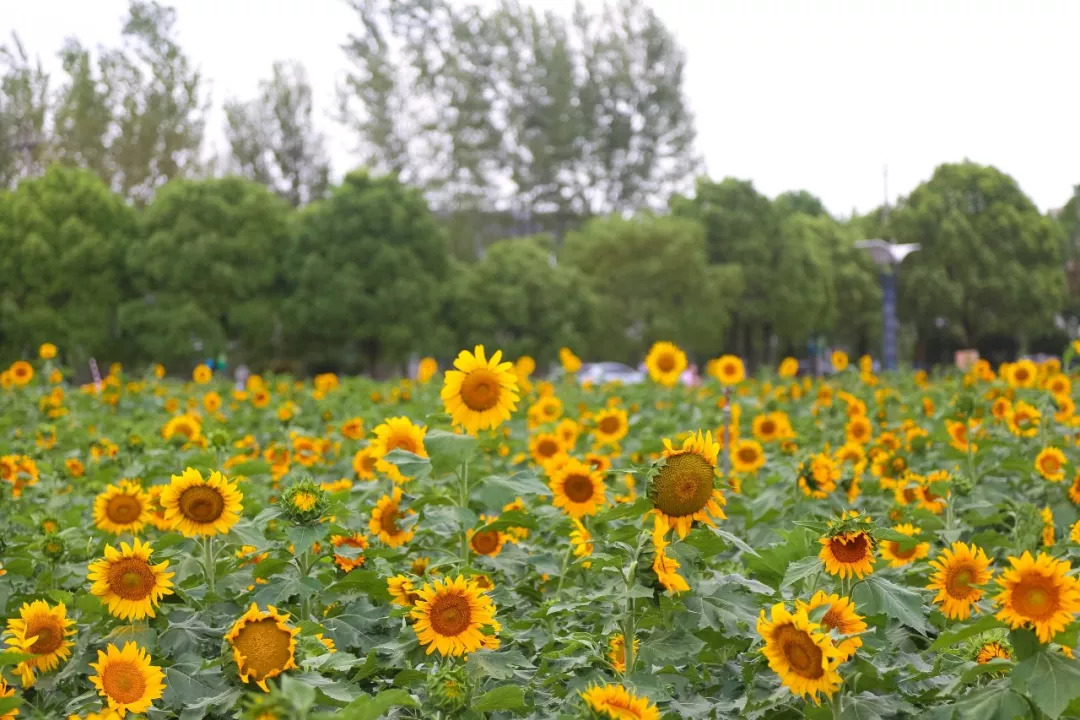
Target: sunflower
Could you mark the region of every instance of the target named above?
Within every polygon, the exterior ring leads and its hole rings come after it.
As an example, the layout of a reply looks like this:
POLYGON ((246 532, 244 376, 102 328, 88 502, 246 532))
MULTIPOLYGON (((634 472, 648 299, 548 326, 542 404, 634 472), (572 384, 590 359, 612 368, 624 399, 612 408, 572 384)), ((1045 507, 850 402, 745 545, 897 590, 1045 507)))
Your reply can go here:
POLYGON ((424 444, 427 427, 413 424, 409 418, 402 416, 388 418, 374 429, 375 437, 370 446, 377 455, 376 469, 390 477, 394 482, 401 483, 408 479, 401 473, 396 465, 386 460, 384 456, 396 448, 423 457, 429 457, 424 444))
POLYGON ((132 546, 121 542, 120 551, 107 544, 102 558, 90 563, 88 578, 92 584, 90 593, 101 598, 112 615, 121 619, 141 620, 148 616, 155 617, 154 609, 160 602, 162 597, 173 593, 171 579, 176 573, 165 572, 169 565, 168 560, 155 565, 150 563, 152 547, 136 538, 132 546))
POLYGON ((170 483, 162 493, 160 502, 165 509, 165 519, 171 523, 173 529, 180 531, 185 537, 208 536, 228 533, 240 518, 243 508, 241 503, 243 496, 235 484, 231 482, 220 472, 214 471, 205 480, 199 471, 189 467, 180 475, 172 475, 170 483))
POLYGON ((971 442, 971 432, 974 428, 974 424, 970 425, 962 421, 955 421, 946 419, 946 429, 950 439, 950 443, 952 447, 962 452, 967 452, 970 448, 972 452, 977 451, 977 445, 971 442))
POLYGON ((62 603, 51 607, 42 599, 21 605, 19 609, 19 617, 8 619, 6 630, 8 649, 34 656, 18 664, 14 672, 20 676, 23 687, 33 686, 35 672, 46 672, 54 669, 71 655, 70 648, 75 644, 66 638, 76 633, 71 627, 76 622, 66 617, 66 606, 62 603))
POLYGON ((761 445, 754 440, 745 439, 734 442, 731 453, 732 467, 734 471, 742 473, 755 473, 765 465, 766 459, 761 445))
POLYGON ((532 435, 529 441, 529 451, 535 463, 543 468, 565 451, 564 450, 560 437, 554 433, 543 432, 532 435))
POLYGON ((866 444, 871 440, 873 428, 870 421, 867 417, 860 415, 851 418, 847 424, 845 430, 847 442, 851 442, 861 444, 866 444))
MULTIPOLYGON (((805 610, 808 615, 818 608, 827 606, 830 608, 818 623, 827 631, 834 631, 840 635, 857 635, 867 630, 867 625, 862 616, 856 614, 854 603, 848 598, 818 590, 809 602, 797 601, 797 609, 805 610)), ((856 636, 845 638, 835 645, 841 656, 840 663, 850 659, 863 644, 861 638, 856 636)))
POLYGON ((1056 397, 1068 397, 1071 393, 1071 382, 1067 375, 1059 372, 1047 377, 1044 383, 1044 388, 1056 397))
POLYGON ((481 591, 475 580, 465 578, 460 575, 455 579, 437 580, 430 584, 425 584, 417 593, 417 601, 411 612, 414 630, 421 645, 427 646, 427 655, 437 650, 442 655, 458 656, 475 651, 486 645, 484 627, 495 628, 495 606, 488 595, 481 591))
MULTIPOLYGON (((0 700, 14 697, 15 693, 15 687, 9 687, 3 676, 0 676, 0 700)), ((0 720, 13 720, 19 713, 18 707, 7 711, 0 711, 0 720)))
POLYGON ((767 659, 770 668, 780 676, 782 684, 794 694, 808 697, 818 705, 818 693, 830 696, 839 689, 842 679, 835 668, 842 660, 842 654, 818 623, 810 622, 806 608, 798 608, 795 613, 790 613, 781 602, 771 607, 771 619, 767 619, 765 611, 761 611, 757 624, 757 631, 766 643, 761 651, 767 659))
POLYGON ((509 420, 519 400, 517 377, 511 362, 501 362, 502 350, 496 351, 487 360, 483 345, 476 345, 473 354, 463 349, 454 362, 455 370, 446 370, 441 395, 447 413, 451 415, 453 424, 463 426, 470 434, 485 429, 492 429, 509 420))
MULTIPOLYGON (((609 647, 608 658, 611 663, 614 670, 619 673, 624 673, 626 665, 625 660, 625 653, 626 647, 624 637, 622 633, 616 633, 609 638, 609 647)), ((634 648, 635 656, 640 645, 640 639, 634 638, 634 648)))
POLYGON ((1078 469, 1068 491, 1068 498, 1075 504, 1080 505, 1080 469, 1078 469))
POLYGON ((561 400, 555 395, 546 395, 538 399, 534 404, 530 405, 527 411, 527 415, 530 427, 534 427, 547 422, 555 422, 562 416, 563 410, 563 405, 561 400))
POLYGON ((426 356, 420 360, 417 368, 416 379, 419 384, 427 384, 434 376, 438 370, 438 363, 436 359, 430 356, 426 356))
POLYGON ((651 379, 656 383, 669 387, 675 386, 679 382, 682 372, 687 368, 687 359, 685 353, 676 344, 662 341, 652 345, 645 359, 645 364, 651 379))
POLYGON ((355 473, 359 479, 368 480, 374 480, 376 465, 379 458, 377 450, 371 445, 356 451, 352 460, 352 466, 355 473))
POLYGON ((605 716, 614 720, 660 720, 661 715, 657 707, 649 701, 647 697, 638 696, 630 692, 620 685, 607 684, 602 686, 598 685, 591 685, 579 694, 593 713, 605 716))
POLYGON ((681 538, 686 538, 694 519, 714 526, 713 520, 726 518, 722 508, 726 501, 720 490, 715 487, 716 465, 719 448, 709 431, 704 434, 699 431, 686 437, 681 448, 676 449, 668 438, 663 439, 664 450, 661 464, 655 466, 653 475, 649 484, 649 496, 655 511, 665 527, 674 528, 681 538))
POLYGON ((363 425, 364 427, 363 419, 359 417, 353 417, 343 422, 339 430, 343 436, 349 439, 356 440, 362 439, 364 436, 363 425))
POLYGON ((1026 550, 1020 558, 1008 557, 1011 568, 1005 570, 995 581, 1002 589, 994 599, 995 604, 1002 608, 995 616, 1013 629, 1027 625, 1032 626, 1042 644, 1050 642, 1054 635, 1064 630, 1080 610, 1080 581, 1070 576, 1071 566, 1068 561, 1059 560, 1040 552, 1035 559, 1026 550))
POLYGON ((1064 468, 1066 460, 1064 453, 1060 449, 1053 447, 1047 447, 1040 451, 1035 461, 1035 466, 1039 473, 1046 479, 1052 482, 1060 482, 1064 480, 1065 476, 1065 470, 1064 468))
POLYGON ((74 478, 82 477, 85 473, 85 468, 82 462, 77 458, 67 458, 65 461, 65 467, 69 474, 74 478))
POLYGON ((206 384, 210 382, 213 374, 211 369, 206 364, 200 364, 195 367, 192 373, 192 378, 195 383, 201 385, 206 384))
MULTIPOLYGON (((570 534, 570 540, 573 556, 580 558, 587 558, 593 553, 593 546, 591 534, 580 520, 576 518, 570 518, 574 528, 570 534)), ((591 562, 587 560, 582 562, 582 566, 587 568, 591 566, 591 562)))
POLYGON ((849 364, 849 359, 847 354, 841 350, 837 350, 832 352, 830 359, 833 370, 839 372, 845 371, 849 364))
POLYGON ((18 386, 23 386, 29 383, 34 378, 34 369, 28 362, 19 360, 15 362, 10 366, 9 371, 14 384, 18 386))
POLYGON ((1013 407, 1006 418, 1009 429, 1012 434, 1019 437, 1032 437, 1037 435, 1042 415, 1037 408, 1023 401, 1018 401, 1013 407))
MULTIPOLYGON (((392 494, 382 496, 373 510, 369 525, 369 531, 390 547, 398 547, 411 540, 414 534, 413 529, 401 529, 398 524, 404 514, 399 505, 403 495, 401 487, 394 487, 392 494)), ((415 514, 415 511, 407 510, 408 514, 415 514)))
POLYGON ((617 446, 620 440, 626 436, 628 431, 628 416, 626 411, 619 408, 603 409, 594 416, 595 423, 593 434, 598 444, 617 446))
MULTIPOLYGON (((919 543, 902 543, 898 541, 885 541, 880 544, 882 558, 888 561, 891 567, 901 567, 928 556, 930 546, 929 542, 919 543)), ((921 529, 910 524, 900 524, 893 527, 895 531, 907 536, 913 537, 921 533, 921 529)))
POLYGON ((1031 388, 1035 386, 1038 376, 1038 371, 1035 363, 1027 359, 1021 359, 1011 365, 1007 374, 1007 380, 1012 387, 1023 388, 1031 388))
POLYGON ((1006 420, 1012 410, 1012 404, 1008 397, 1001 396, 996 398, 991 405, 991 413, 994 418, 998 420, 1006 420))
POLYGON ((152 665, 148 652, 129 641, 121 650, 111 643, 107 647, 106 651, 98 651, 97 663, 90 663, 90 667, 97 672, 89 678, 92 684, 106 700, 108 707, 123 718, 127 712, 144 713, 151 707, 154 700, 161 698, 165 687, 164 674, 159 667, 152 665))
POLYGON ((1045 506, 1040 512, 1041 519, 1043 523, 1041 538, 1043 545, 1048 547, 1055 545, 1055 525, 1051 507, 1045 506))
POLYGON ((994 659, 1011 659, 1011 653, 1006 647, 996 642, 988 642, 981 647, 976 658, 977 663, 984 664, 994 659))
POLYGON ((122 480, 116 485, 109 485, 96 497, 93 508, 94 522, 99 529, 118 535, 124 533, 138 534, 150 519, 150 497, 139 484, 126 480, 122 480))
MULTIPOLYGON (((331 543, 335 548, 346 547, 357 549, 363 551, 369 547, 367 536, 358 532, 351 535, 331 535, 331 543)), ((363 554, 346 555, 334 553, 334 562, 340 569, 347 573, 363 565, 365 561, 363 554)))
MULTIPOLYGON (((471 529, 467 530, 467 537, 471 550, 478 554, 493 557, 500 553, 507 539, 506 535, 498 530, 471 529)), ((481 522, 485 525, 496 520, 496 517, 481 516, 481 522)))
POLYGON ((726 386, 731 386, 739 384, 745 379, 746 375, 745 367, 741 358, 733 355, 724 355, 717 359, 713 365, 713 369, 712 373, 720 383, 726 386))
POLYGON ((295 660, 296 636, 301 630, 287 625, 288 615, 279 613, 274 606, 268 606, 266 611, 261 611, 253 602, 246 613, 237 620, 225 637, 232 647, 240 678, 244 683, 254 681, 263 691, 269 691, 266 680, 277 676, 289 669, 297 667, 295 660))
POLYGON ((785 357, 781 362, 778 368, 778 375, 782 378, 788 379, 796 376, 799 369, 799 363, 797 359, 793 357, 785 357))
POLYGON ((606 503, 606 488, 603 478, 603 473, 595 469, 589 464, 575 458, 568 458, 566 462, 552 471, 549 485, 554 495, 553 505, 564 510, 571 518, 580 518, 586 515, 595 515, 606 503))
POLYGON ((988 583, 993 573, 988 557, 981 548, 955 541, 950 549, 945 549, 938 558, 929 563, 936 570, 930 577, 931 582, 925 588, 938 591, 932 602, 941 606, 943 614, 950 619, 966 619, 970 617, 972 607, 981 599, 983 592, 978 586, 988 583))
POLYGON ((560 362, 564 371, 568 374, 575 374, 581 369, 582 362, 578 356, 576 356, 570 348, 564 346, 560 348, 559 353, 560 362))
POLYGON ((666 591, 672 594, 689 591, 689 586, 685 578, 680 575, 678 571, 681 565, 677 560, 666 553, 666 549, 669 544, 663 537, 669 529, 665 521, 659 519, 652 533, 652 539, 655 550, 653 569, 659 581, 666 591))
POLYGON ((752 433, 761 443, 766 443, 784 439, 792 435, 790 422, 786 414, 782 412, 772 412, 758 415, 752 420, 752 433))
POLYGON ((868 532, 861 530, 850 532, 844 532, 834 535, 827 535, 819 540, 822 547, 819 553, 827 572, 832 575, 839 575, 842 579, 854 575, 860 579, 873 572, 874 556, 874 542, 868 532))
POLYGON ((1054 413, 1054 417, 1059 423, 1067 425, 1073 424, 1073 420, 1076 409, 1075 403, 1070 396, 1055 396, 1054 401, 1058 411, 1054 413))
POLYGON ((187 443, 200 443, 202 439, 202 425, 200 420, 197 416, 189 414, 183 414, 169 419, 161 431, 163 439, 168 440, 175 438, 181 438, 187 443))

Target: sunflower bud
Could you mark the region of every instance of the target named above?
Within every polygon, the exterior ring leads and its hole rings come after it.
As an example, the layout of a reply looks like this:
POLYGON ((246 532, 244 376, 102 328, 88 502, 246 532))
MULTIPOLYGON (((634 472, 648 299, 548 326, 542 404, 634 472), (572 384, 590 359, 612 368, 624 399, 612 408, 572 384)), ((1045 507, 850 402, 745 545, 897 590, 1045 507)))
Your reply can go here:
POLYGON ((329 503, 326 492, 309 477, 291 484, 281 496, 280 505, 288 517, 297 524, 311 524, 317 522, 327 510, 329 503))
POLYGON ((963 417, 969 417, 973 415, 975 410, 975 400, 974 395, 970 392, 963 392, 957 395, 954 406, 957 414, 963 417))
POLYGON ((54 561, 58 561, 66 554, 66 548, 62 539, 56 535, 50 535, 43 544, 42 550, 45 556, 54 561))
POLYGON ((230 443, 229 435, 223 430, 218 429, 211 433, 209 437, 210 445, 215 448, 220 449, 229 447, 230 443))
POLYGON ((432 704, 438 709, 447 712, 455 712, 462 709, 466 706, 470 691, 468 674, 464 665, 451 665, 447 664, 438 670, 434 675, 430 676, 427 682, 427 690, 432 704))

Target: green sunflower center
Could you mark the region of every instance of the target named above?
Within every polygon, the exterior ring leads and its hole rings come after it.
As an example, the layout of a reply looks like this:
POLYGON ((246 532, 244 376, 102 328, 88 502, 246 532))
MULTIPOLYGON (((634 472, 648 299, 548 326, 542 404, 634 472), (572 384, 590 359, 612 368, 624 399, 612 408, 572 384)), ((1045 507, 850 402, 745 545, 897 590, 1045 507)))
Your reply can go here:
POLYGON ((685 452, 668 458, 653 480, 652 491, 652 499, 657 508, 667 516, 676 517, 692 515, 704 508, 712 496, 714 488, 713 479, 715 472, 713 466, 697 453, 685 452))

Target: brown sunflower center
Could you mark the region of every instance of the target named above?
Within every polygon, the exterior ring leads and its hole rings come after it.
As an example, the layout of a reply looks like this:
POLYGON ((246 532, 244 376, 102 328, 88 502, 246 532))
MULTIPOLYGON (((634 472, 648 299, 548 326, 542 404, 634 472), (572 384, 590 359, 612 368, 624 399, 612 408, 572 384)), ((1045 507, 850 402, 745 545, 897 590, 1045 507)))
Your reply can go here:
POLYGON ((181 512, 187 519, 197 523, 207 524, 212 523, 219 519, 225 510, 225 499, 218 490, 212 487, 204 485, 197 485, 184 490, 179 499, 179 507, 181 512))
POLYGON ((472 548, 479 554, 488 555, 493 554, 498 547, 499 539, 499 532, 495 530, 490 531, 484 531, 475 533, 471 539, 472 548))
POLYGON ((267 618, 247 623, 241 628, 233 642, 234 647, 239 651, 242 657, 242 670, 248 672, 256 679, 262 679, 272 672, 284 670, 291 657, 291 633, 281 629, 273 618, 267 618))
POLYGON ((146 680, 139 666, 129 661, 111 661, 102 672, 102 687, 110 698, 120 703, 133 703, 143 698, 146 688, 146 680))
POLYGON ((437 633, 444 636, 457 636, 469 628, 471 619, 471 612, 468 598, 458 593, 439 595, 433 602, 429 610, 429 616, 432 629, 437 633))
POLYGON ((793 672, 805 678, 814 679, 820 678, 824 673, 821 649, 814 643, 809 634, 790 625, 784 625, 777 629, 774 637, 781 649, 793 672))
POLYGON ((869 541, 865 533, 860 532, 846 540, 841 536, 831 538, 829 542, 830 549, 835 558, 842 563, 851 564, 860 562, 867 558, 869 550, 869 541))
POLYGON ((843 612, 835 606, 830 606, 829 610, 819 623, 827 630, 835 630, 842 634, 849 634, 848 623, 845 618, 843 612))
POLYGON ((479 368, 468 373, 462 381, 460 395, 463 403, 471 410, 478 412, 483 412, 498 405, 501 395, 501 385, 497 376, 489 368, 479 368))
POLYGON ((733 377, 737 375, 738 371, 737 366, 733 363, 725 363, 721 365, 721 374, 725 377, 733 377))
POLYGON ((945 582, 945 588, 950 597, 958 600, 962 600, 966 599, 978 591, 970 585, 976 577, 976 569, 969 565, 959 565, 947 571, 945 582))
POLYGON ((383 531, 392 536, 400 532, 397 522, 398 514, 398 509, 396 505, 392 505, 384 510, 381 516, 380 521, 383 531))
POLYGON ((1028 371, 1024 368, 1018 368, 1015 372, 1015 377, 1018 382, 1026 382, 1029 378, 1028 371))
POLYGON ((567 497, 572 501, 576 503, 582 503, 592 498, 594 491, 594 486, 592 478, 589 475, 577 473, 573 473, 568 475, 564 482, 564 491, 567 497))
POLYGON ((1036 575, 1027 575, 1014 588, 1012 594, 1012 603, 1020 615, 1038 620, 1044 619, 1052 615, 1058 610, 1059 602, 1058 588, 1047 578, 1036 575))
POLYGON ((605 434, 613 434, 619 431, 621 427, 621 420, 616 416, 610 415, 605 417, 599 422, 598 426, 601 432, 605 434))
POLYGON ((559 451, 559 446, 557 442, 551 439, 542 439, 537 446, 537 452, 540 457, 546 458, 554 456, 559 451))
POLYGON ((143 510, 143 505, 137 497, 125 494, 119 494, 109 499, 106 506, 106 515, 111 522, 119 524, 129 524, 138 520, 143 510))
POLYGON ((389 452, 395 449, 400 449, 417 454, 417 445, 411 436, 403 434, 397 434, 389 437, 386 443, 386 451, 389 452))
POLYGON ((852 435, 855 437, 860 438, 865 435, 866 431, 866 427, 861 423, 857 423, 852 426, 852 435))
POLYGON ((1043 459, 1043 470, 1048 473, 1056 473, 1060 468, 1060 462, 1056 457, 1048 456, 1043 459))
POLYGON ((127 600, 142 600, 151 594, 155 584, 155 576, 148 563, 140 558, 131 557, 118 560, 110 565, 108 575, 108 584, 112 592, 127 600))
POLYGON ((916 546, 912 545, 909 549, 904 549, 899 542, 894 541, 890 543, 890 550, 893 556, 899 559, 908 559, 915 555, 916 546))
POLYGON ((698 453, 687 452, 669 457, 653 481, 654 504, 664 514, 673 517, 678 517, 695 514, 706 506, 712 496, 714 488, 713 479, 715 472, 713 466, 698 453))
POLYGON ((29 652, 36 655, 47 655, 58 649, 63 641, 64 633, 60 624, 53 616, 46 616, 27 623, 26 637, 36 636, 37 640, 29 647, 29 652))
POLYGON ((756 449, 752 447, 743 447, 738 450, 738 457, 741 462, 747 464, 752 464, 757 460, 758 456, 756 449))
POLYGON ((776 426, 774 421, 770 420, 764 420, 760 425, 760 431, 762 435, 768 437, 773 435, 776 431, 776 426))
POLYGON ((658 356, 656 364, 659 369, 663 372, 671 372, 676 366, 676 361, 674 355, 670 353, 663 353, 658 356))

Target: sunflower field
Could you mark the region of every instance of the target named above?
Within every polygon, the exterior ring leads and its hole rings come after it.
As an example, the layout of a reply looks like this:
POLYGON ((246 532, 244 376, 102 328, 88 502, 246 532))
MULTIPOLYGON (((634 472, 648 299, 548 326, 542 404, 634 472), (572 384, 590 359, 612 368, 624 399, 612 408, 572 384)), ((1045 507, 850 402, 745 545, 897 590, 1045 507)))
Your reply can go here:
POLYGON ((566 347, 560 353, 563 371, 541 380, 529 356, 507 361, 495 348, 463 350, 448 368, 426 357, 414 379, 250 377, 241 388, 199 365, 188 380, 167 377, 161 365, 132 375, 116 364, 95 384, 74 385, 51 344, 0 373, 0 719, 12 718, 446 718, 845 718, 1080 718, 1080 662, 1072 657, 1080 631, 1078 426, 1072 391, 1073 346, 1058 360, 992 366, 981 360, 970 371, 874 373, 872 361, 834 353, 830 375, 801 378, 793 357, 752 377, 734 355, 712 360, 704 383, 680 384, 688 358, 672 343, 656 343, 646 357, 649 379, 640 385, 578 383, 579 359, 566 347))

